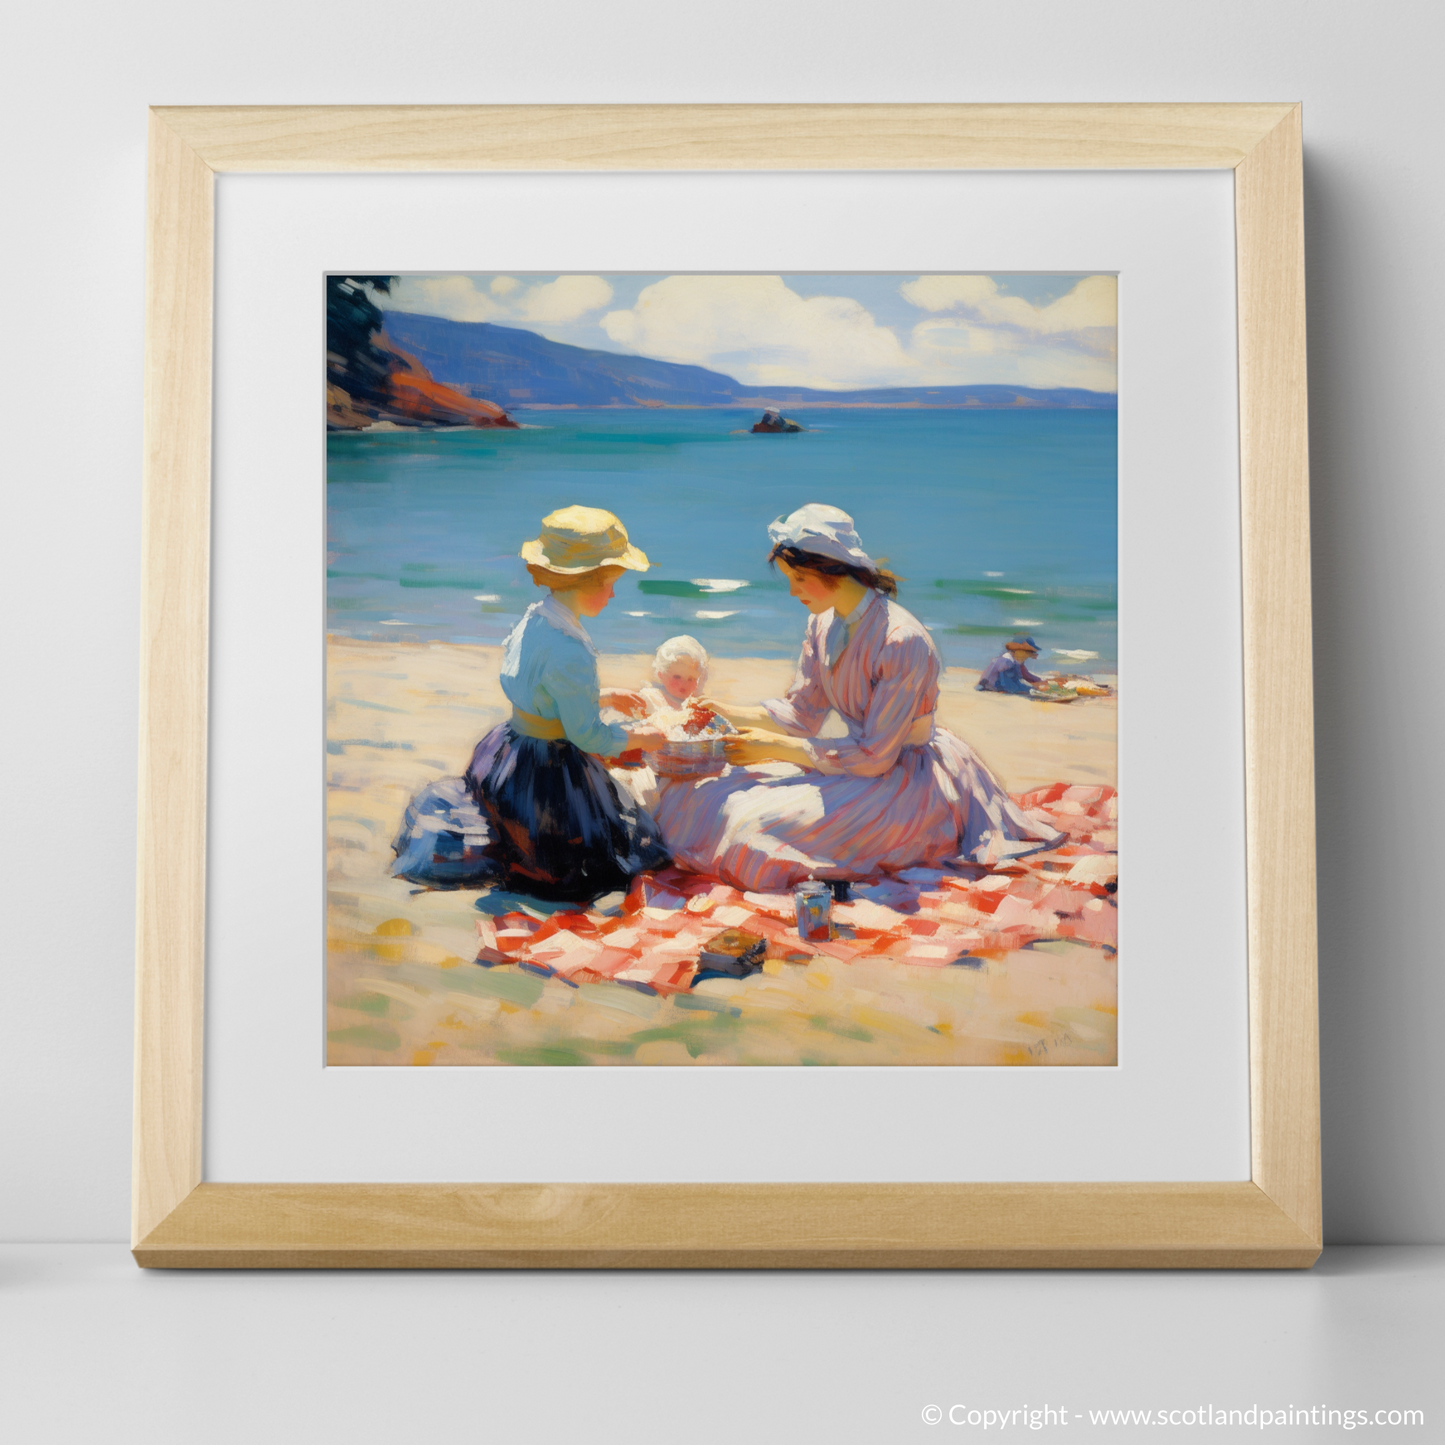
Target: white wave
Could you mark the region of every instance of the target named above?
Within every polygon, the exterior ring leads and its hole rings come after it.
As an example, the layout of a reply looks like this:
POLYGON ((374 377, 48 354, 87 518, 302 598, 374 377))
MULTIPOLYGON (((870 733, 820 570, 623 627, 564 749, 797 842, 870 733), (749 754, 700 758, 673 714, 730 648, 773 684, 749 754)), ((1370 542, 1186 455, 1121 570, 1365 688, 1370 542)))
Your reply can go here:
POLYGON ((1018 627, 1038 627, 1043 625, 1042 620, 1013 618, 1011 622, 1012 625, 1018 627))
POLYGON ((1002 572, 990 571, 986 571, 983 575, 989 578, 999 578, 1006 574, 1002 572))
POLYGON ((653 616, 649 611, 626 611, 624 615, 631 617, 635 617, 639 618, 653 616))
POLYGON ((722 620, 739 614, 738 609, 725 611, 707 610, 697 610, 694 614, 695 618, 706 620, 722 620))
POLYGON ((733 579, 695 578, 690 580, 692 584, 701 588, 707 593, 730 593, 744 588, 749 585, 746 581, 733 579))
POLYGON ((501 599, 498 594, 478 594, 474 596, 474 600, 483 603, 498 603, 501 599))
POLYGON ((379 625, 394 626, 413 626, 418 624, 397 619, 386 619, 381 621, 379 625))
POLYGON ((1054 655, 1076 661, 1083 661, 1096 659, 1100 656, 1099 652, 1079 649, 1075 650, 1054 648, 1052 651, 1054 655))

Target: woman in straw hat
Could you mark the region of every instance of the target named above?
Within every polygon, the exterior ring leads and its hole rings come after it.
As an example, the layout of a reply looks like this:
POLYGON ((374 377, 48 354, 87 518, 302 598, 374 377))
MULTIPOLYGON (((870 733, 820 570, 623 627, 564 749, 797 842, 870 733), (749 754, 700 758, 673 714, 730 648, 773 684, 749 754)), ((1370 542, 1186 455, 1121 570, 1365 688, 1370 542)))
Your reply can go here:
POLYGON ((478 742, 464 780, 467 796, 455 800, 471 816, 472 847, 443 880, 436 876, 437 865, 452 861, 436 853, 436 808, 429 814, 421 797, 413 804, 396 846, 399 856, 392 871, 419 881, 490 883, 551 900, 586 900, 626 886, 639 871, 664 866, 668 860, 652 818, 610 776, 605 762, 630 749, 655 750, 665 739, 661 730, 642 723, 624 727, 601 720, 603 705, 634 714, 645 706, 634 693, 600 693, 596 653, 581 619, 598 615, 612 598, 614 585, 625 571, 645 571, 650 564, 613 513, 574 505, 545 516, 541 534, 520 549, 528 571, 547 596, 530 607, 505 643, 500 682, 513 714, 478 742))
POLYGON ((832 506, 809 504, 770 525, 771 560, 788 581, 791 593, 811 614, 795 680, 785 696, 752 708, 706 703, 744 731, 726 743, 733 770, 721 779, 669 782, 657 807, 658 820, 676 862, 747 889, 780 890, 809 877, 859 879, 912 866, 997 863, 1057 845, 1064 839, 1047 821, 1024 814, 967 744, 934 722, 942 664, 928 631, 894 600, 897 579, 865 552, 849 515, 832 506), (817 736, 830 711, 837 711, 848 729, 845 738, 817 736), (794 764, 798 772, 754 769, 776 763, 794 764))

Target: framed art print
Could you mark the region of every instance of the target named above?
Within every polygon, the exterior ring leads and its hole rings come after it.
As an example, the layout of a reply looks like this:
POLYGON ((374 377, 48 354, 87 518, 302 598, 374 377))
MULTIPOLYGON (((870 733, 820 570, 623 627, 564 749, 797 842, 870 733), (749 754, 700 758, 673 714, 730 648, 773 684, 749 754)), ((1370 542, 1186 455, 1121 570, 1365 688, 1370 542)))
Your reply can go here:
POLYGON ((222 110, 153 111, 135 1253, 142 1264, 625 1265, 1309 1264, 1319 1250, 1298 108, 1284 106, 222 110))
POLYGON ((1117 278, 1111 275, 328 275, 327 460, 328 1066, 1112 1065, 1117 1062, 1117 278), (848 609, 856 614, 829 664, 827 628, 848 609))

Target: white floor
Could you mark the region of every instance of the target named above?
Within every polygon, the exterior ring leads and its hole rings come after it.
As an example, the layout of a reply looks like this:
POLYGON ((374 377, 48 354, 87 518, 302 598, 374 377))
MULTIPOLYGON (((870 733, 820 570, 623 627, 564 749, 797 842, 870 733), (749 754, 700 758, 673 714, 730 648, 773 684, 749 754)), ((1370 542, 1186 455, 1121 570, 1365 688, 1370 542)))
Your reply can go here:
POLYGON ((266 1442, 612 1442, 882 1442, 996 1436, 969 1410, 1064 1410, 1031 1431, 1021 1416, 1003 1434, 1100 1440, 1342 1438, 1344 1425, 1091 1425, 1090 1409, 1424 1410, 1424 1424, 1367 1427, 1370 1439, 1445 1440, 1445 1387, 1440 1359, 1445 1327, 1445 1247, 1334 1247, 1311 1273, 554 1274, 141 1272, 120 1245, 0 1245, 0 1434, 14 1445, 266 1442), (925 1406, 945 1417, 927 1424, 925 1406))

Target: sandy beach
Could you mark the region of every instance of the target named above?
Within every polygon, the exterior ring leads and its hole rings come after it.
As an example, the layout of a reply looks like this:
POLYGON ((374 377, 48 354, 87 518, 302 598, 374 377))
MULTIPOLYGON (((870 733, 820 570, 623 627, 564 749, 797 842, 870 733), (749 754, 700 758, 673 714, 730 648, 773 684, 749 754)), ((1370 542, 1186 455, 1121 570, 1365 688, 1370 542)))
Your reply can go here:
MULTIPOLYGON (((450 644, 393 644, 333 638, 328 642, 328 1062, 333 1065, 624 1064, 1114 1064, 1116 965, 1112 949, 1071 937, 1048 938, 951 967, 921 967, 885 955, 844 961, 821 954, 803 965, 771 958, 763 971, 743 980, 711 978, 686 991, 663 996, 611 981, 570 983, 513 966, 478 967, 478 890, 426 891, 388 875, 393 837, 408 800, 425 783, 464 771, 476 740, 510 713, 497 681, 501 648, 450 644)), ((950 667, 942 684, 938 720, 972 745, 1013 793, 1057 783, 1113 786, 1116 779, 1116 703, 1109 697, 1060 705, 976 692, 977 672, 950 667)), ((792 677, 791 661, 716 659, 706 690, 722 700, 749 704, 781 692, 792 677)), ((648 681, 649 656, 603 656, 603 687, 637 687, 648 681)))

